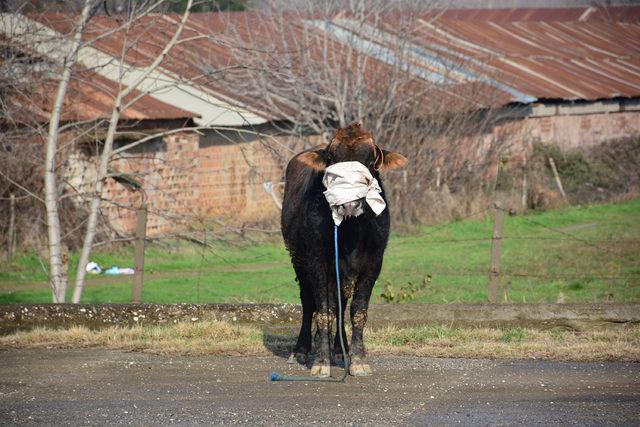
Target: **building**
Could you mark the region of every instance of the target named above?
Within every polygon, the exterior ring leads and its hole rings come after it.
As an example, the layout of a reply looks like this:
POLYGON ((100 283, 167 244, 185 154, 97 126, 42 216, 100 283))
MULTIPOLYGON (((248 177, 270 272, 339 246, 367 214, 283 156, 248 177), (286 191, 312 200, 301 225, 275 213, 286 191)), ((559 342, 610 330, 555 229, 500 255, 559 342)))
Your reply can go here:
MULTIPOLYGON (((408 54, 399 59, 390 48, 396 41, 395 21, 402 13, 362 22, 340 12, 330 19, 299 18, 298 26, 328 38, 337 46, 347 44, 382 69, 399 64, 417 81, 431 86, 439 99, 455 110, 461 102, 468 108, 498 110, 501 119, 483 133, 467 156, 483 159, 491 145, 501 144, 526 153, 531 142, 539 141, 567 148, 592 146, 611 140, 640 133, 640 6, 603 8, 471 9, 428 11, 412 18, 408 54), (474 93, 473 103, 465 102, 470 93, 474 93)), ((122 114, 116 149, 143 135, 160 134, 112 161, 113 177, 132 177, 145 191, 123 186, 123 180, 109 179, 105 197, 111 203, 104 205, 113 226, 125 234, 133 229, 133 209, 145 199, 150 209, 149 234, 166 234, 213 217, 239 222, 269 221, 278 216, 278 192, 286 159, 299 147, 322 141, 321 135, 309 135, 306 142, 288 136, 281 130, 294 125, 288 120, 286 98, 277 112, 241 86, 241 79, 228 79, 223 71, 243 68, 230 41, 247 39, 252 32, 266 38, 279 28, 264 24, 265 17, 255 12, 226 14, 192 14, 184 31, 185 41, 174 47, 165 61, 144 79, 133 96, 138 100, 122 114), (180 131, 185 127, 199 127, 199 133, 180 131)), ((127 35, 120 31, 117 17, 96 16, 83 36, 88 42, 79 52, 78 73, 68 97, 63 121, 98 121, 110 115, 122 70, 127 70, 121 84, 131 84, 155 58, 172 35, 179 17, 154 15, 142 18, 127 35), (136 40, 123 54, 122 48, 130 38, 136 40)), ((4 14, 0 26, 2 36, 18 42, 33 57, 48 63, 58 62, 74 28, 66 15, 20 16, 4 14)), ((93 158, 101 136, 97 131, 75 147, 65 172, 69 185, 79 192, 91 182, 93 158)), ((46 105, 51 105, 52 85, 39 89, 42 120, 46 120, 46 105)))

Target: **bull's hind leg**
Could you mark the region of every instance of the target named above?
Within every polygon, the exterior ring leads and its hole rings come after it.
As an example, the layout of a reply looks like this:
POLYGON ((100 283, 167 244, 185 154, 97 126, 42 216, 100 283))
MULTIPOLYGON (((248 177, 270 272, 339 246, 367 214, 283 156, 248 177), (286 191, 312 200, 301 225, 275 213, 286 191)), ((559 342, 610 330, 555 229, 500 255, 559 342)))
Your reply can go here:
POLYGON ((366 376, 372 373, 370 366, 365 361, 365 349, 363 339, 363 333, 367 320, 368 305, 372 290, 374 284, 361 283, 357 288, 352 302, 350 311, 352 327, 352 335, 350 355, 351 359, 351 363, 349 369, 349 373, 354 376, 366 376))
POLYGON ((308 355, 311 350, 312 338, 312 331, 311 333, 313 315, 316 309, 313 297, 309 291, 302 287, 301 288, 302 318, 302 323, 297 341, 293 351, 288 360, 288 363, 295 363, 306 364, 308 359, 308 355))

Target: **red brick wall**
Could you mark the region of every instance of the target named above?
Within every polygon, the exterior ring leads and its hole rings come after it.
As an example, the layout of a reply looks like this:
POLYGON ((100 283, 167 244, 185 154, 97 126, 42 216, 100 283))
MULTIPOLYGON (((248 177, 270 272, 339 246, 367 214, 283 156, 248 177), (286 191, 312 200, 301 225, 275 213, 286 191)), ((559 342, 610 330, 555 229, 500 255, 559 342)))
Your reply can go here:
MULTIPOLYGON (((282 166, 293 153, 285 150, 279 160, 268 147, 294 146, 291 141, 280 137, 275 142, 269 138, 261 141, 254 137, 241 136, 222 137, 182 133, 145 144, 125 157, 112 163, 113 169, 130 174, 143 183, 149 208, 148 235, 157 235, 179 231, 208 218, 219 218, 233 224, 273 220, 278 217, 279 211, 271 197, 264 189, 264 182, 271 181, 281 196, 282 166)), ((442 140, 444 146, 458 147, 459 152, 430 160, 437 164, 445 160, 450 170, 462 166, 466 160, 473 164, 486 164, 488 153, 506 150, 514 164, 523 161, 533 141, 556 144, 562 148, 589 147, 608 140, 640 133, 640 112, 541 117, 509 122, 495 127, 489 133, 467 137, 464 144, 453 144, 442 140)), ((140 193, 127 190, 113 180, 108 180, 104 196, 109 202, 103 205, 111 224, 118 230, 128 235, 135 229, 135 209, 142 202, 140 193)), ((86 156, 76 153, 71 159, 66 175, 73 186, 82 192, 89 190, 95 173, 86 156)), ((496 167, 488 167, 485 178, 489 183, 495 175, 496 167)), ((447 184, 447 177, 443 175, 443 184, 447 184)))
MULTIPOLYGON (((263 183, 270 180, 276 186, 282 179, 282 169, 277 158, 258 140, 235 143, 211 145, 202 144, 201 136, 191 133, 179 133, 157 141, 146 143, 128 153, 122 158, 112 162, 110 167, 114 170, 131 176, 142 184, 149 212, 146 233, 151 236, 181 231, 208 219, 215 217, 236 225, 249 222, 257 222, 277 218, 279 211, 270 195, 264 189, 263 183)), ((142 192, 131 191, 112 179, 108 179, 104 191, 105 202, 102 208, 114 228, 123 234, 131 234, 135 228, 135 209, 142 204, 142 192)), ((95 179, 95 158, 77 151, 71 158, 65 176, 80 193, 90 193, 95 179)), ((82 199, 78 197, 78 203, 83 204, 82 199)), ((276 190, 281 195, 281 187, 276 190)))
POLYGON ((576 148, 593 146, 608 140, 623 138, 640 133, 640 112, 628 112, 601 114, 592 114, 555 116, 525 119, 525 124, 529 127, 532 138, 541 142, 554 144, 564 148, 576 148))
POLYGON ((264 189, 264 182, 269 181, 277 185, 282 179, 282 170, 277 160, 267 148, 259 141, 254 141, 222 145, 202 145, 198 152, 199 166, 195 172, 192 185, 200 190, 197 205, 200 213, 209 217, 221 217, 236 223, 241 222, 254 222, 272 218, 278 215, 279 211, 270 195, 264 189))

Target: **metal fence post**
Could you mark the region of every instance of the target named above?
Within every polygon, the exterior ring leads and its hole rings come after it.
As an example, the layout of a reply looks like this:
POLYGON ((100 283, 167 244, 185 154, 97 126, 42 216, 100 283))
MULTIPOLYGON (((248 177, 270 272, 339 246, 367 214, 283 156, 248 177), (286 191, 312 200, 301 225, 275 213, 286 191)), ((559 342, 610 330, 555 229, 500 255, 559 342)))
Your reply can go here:
POLYGON ((133 279, 132 300, 133 303, 140 303, 141 299, 143 286, 144 264, 146 230, 147 216, 147 209, 146 205, 143 205, 136 210, 137 223, 136 227, 134 248, 135 266, 135 271, 133 279))

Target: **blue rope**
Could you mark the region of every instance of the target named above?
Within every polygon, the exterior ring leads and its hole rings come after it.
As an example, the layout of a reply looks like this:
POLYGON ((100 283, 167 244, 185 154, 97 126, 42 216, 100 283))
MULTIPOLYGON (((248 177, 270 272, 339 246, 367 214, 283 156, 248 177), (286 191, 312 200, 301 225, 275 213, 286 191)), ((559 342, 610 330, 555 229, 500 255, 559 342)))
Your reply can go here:
POLYGON ((272 381, 315 381, 338 382, 344 382, 349 370, 350 361, 347 355, 342 332, 343 328, 343 321, 342 298, 340 279, 339 266, 338 237, 338 225, 334 225, 334 246, 335 264, 338 306, 338 331, 343 357, 344 369, 343 375, 340 379, 330 377, 324 378, 308 376, 283 376, 275 372, 271 372, 270 379, 272 381))
POLYGON ((343 382, 349 370, 349 366, 350 362, 346 350, 343 338, 343 320, 342 297, 340 280, 339 265, 338 238, 338 225, 334 225, 334 244, 335 266, 336 274, 337 294, 339 311, 338 312, 338 329, 337 333, 339 334, 344 366, 344 373, 342 380, 343 382))

